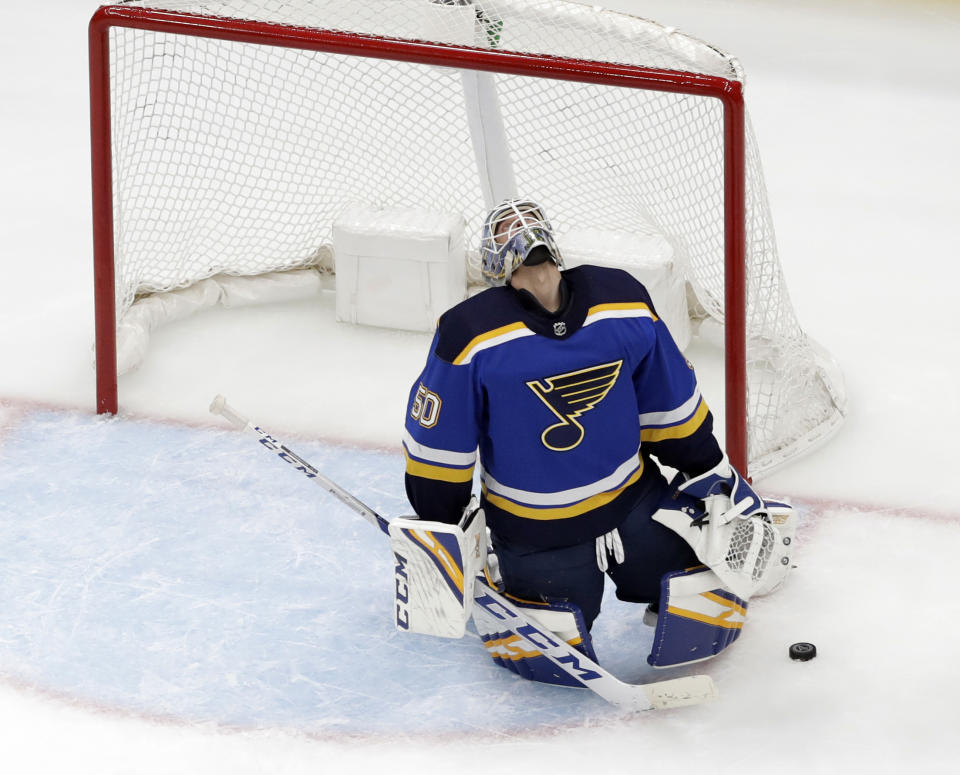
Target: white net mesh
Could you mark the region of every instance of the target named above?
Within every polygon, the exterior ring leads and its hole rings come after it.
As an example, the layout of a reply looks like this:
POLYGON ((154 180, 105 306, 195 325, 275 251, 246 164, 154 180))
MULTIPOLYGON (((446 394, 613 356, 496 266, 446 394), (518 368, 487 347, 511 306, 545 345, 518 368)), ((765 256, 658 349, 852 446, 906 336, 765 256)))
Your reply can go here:
MULTIPOLYGON (((309 265, 330 249, 333 222, 347 206, 404 207, 462 214, 475 278, 477 237, 486 207, 470 133, 461 74, 455 69, 117 27, 110 31, 117 318, 142 294, 181 288, 217 274, 251 275, 309 265)), ((662 233, 672 243, 704 316, 724 321, 723 114, 718 99, 516 75, 497 75, 495 82, 518 193, 544 203, 562 241, 564 231, 583 228, 662 233)), ((701 42, 640 19, 559 0, 477 0, 473 3, 423 0, 366 0, 362 3, 319 0, 227 0, 223 2, 133 1, 123 7, 138 7, 543 54, 675 70, 743 80, 735 60, 701 42)), ((754 476, 820 437, 839 421, 842 400, 797 322, 781 274, 758 154, 750 132, 747 141, 748 339, 748 454, 754 476)))

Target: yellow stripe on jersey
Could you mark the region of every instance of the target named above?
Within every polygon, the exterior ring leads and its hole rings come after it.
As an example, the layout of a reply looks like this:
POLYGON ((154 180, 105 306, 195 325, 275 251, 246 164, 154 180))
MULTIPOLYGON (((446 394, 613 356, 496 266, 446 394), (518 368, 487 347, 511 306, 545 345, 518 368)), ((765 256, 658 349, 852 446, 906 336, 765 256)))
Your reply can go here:
POLYGON ((635 316, 650 317, 654 320, 658 319, 647 304, 642 302, 622 302, 620 303, 606 303, 593 306, 588 311, 585 323, 590 321, 591 317, 605 313, 629 312, 634 311, 636 315, 625 315, 628 316, 635 316))
POLYGON ((684 422, 676 425, 660 428, 645 428, 641 430, 641 442, 656 442, 671 439, 685 438, 693 434, 703 424, 710 410, 705 401, 701 400, 697 409, 691 417, 684 422))
POLYGON ((495 345, 497 339, 502 338, 509 340, 521 335, 534 333, 528 329, 523 322, 516 322, 511 324, 497 328, 474 337, 452 362, 456 365, 460 365, 470 361, 475 351, 495 345))
POLYGON ((552 520, 565 519, 579 516, 587 512, 605 505, 615 499, 626 489, 640 479, 644 470, 642 459, 637 468, 622 485, 615 489, 592 496, 573 504, 563 507, 539 508, 524 506, 502 496, 490 493, 484 485, 483 488, 485 499, 493 505, 515 516, 531 519, 542 520, 552 520))
POLYGON ((427 479, 454 483, 472 482, 474 466, 472 465, 466 468, 453 468, 425 463, 412 458, 405 448, 404 452, 406 460, 406 473, 415 476, 427 479))

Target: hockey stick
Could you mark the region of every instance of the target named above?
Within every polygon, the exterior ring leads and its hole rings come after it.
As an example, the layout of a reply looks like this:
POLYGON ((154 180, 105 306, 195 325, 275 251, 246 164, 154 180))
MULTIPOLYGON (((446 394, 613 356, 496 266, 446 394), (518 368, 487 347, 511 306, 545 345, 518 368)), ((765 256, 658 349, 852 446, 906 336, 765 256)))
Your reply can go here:
MULTIPOLYGON (((530 619, 508 599, 489 586, 483 576, 477 576, 474 586, 474 602, 483 609, 484 615, 497 619, 502 627, 530 643, 555 664, 579 683, 613 704, 634 711, 677 707, 698 704, 718 697, 711 678, 706 675, 697 675, 644 684, 630 684, 620 680, 550 631, 530 619)), ((256 436, 264 447, 338 499, 384 533, 388 533, 388 520, 321 473, 311 464, 229 406, 223 396, 217 395, 210 406, 211 413, 222 416, 237 428, 256 436)))

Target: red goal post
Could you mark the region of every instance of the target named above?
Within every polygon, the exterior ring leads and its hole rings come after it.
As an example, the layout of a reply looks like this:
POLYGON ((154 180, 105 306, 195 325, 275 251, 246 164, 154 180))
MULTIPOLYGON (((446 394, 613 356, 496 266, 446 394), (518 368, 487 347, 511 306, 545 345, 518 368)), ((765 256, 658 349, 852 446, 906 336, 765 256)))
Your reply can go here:
MULTIPOLYGON (((506 34, 503 47, 472 45, 370 34, 360 31, 295 24, 291 22, 198 13, 183 2, 130 3, 100 7, 89 25, 96 325, 97 412, 117 413, 117 324, 126 304, 118 290, 117 273, 124 256, 117 228, 123 209, 114 185, 126 172, 117 169, 117 66, 114 60, 117 30, 136 30, 154 35, 204 39, 253 46, 277 47, 347 57, 516 76, 690 96, 718 101, 722 108, 722 217, 723 335, 725 369, 726 447, 732 462, 742 470, 748 471, 750 411, 748 405, 748 230, 751 226, 747 198, 748 129, 745 114, 742 82, 737 78, 538 52, 510 50, 506 34)), ((833 428, 843 410, 837 395, 820 427, 833 428)), ((229 9, 230 2, 217 4, 229 9)))

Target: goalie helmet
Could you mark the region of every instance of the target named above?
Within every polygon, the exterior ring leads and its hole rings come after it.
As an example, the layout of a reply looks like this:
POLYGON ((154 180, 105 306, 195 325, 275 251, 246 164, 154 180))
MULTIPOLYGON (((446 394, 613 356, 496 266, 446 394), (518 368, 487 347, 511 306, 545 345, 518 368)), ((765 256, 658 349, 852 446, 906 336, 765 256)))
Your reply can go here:
POLYGON ((514 271, 525 262, 531 265, 550 259, 560 270, 565 266, 553 235, 552 226, 544 215, 541 207, 531 200, 511 199, 503 202, 489 212, 483 224, 480 245, 481 272, 488 285, 504 285, 508 283, 514 271))

